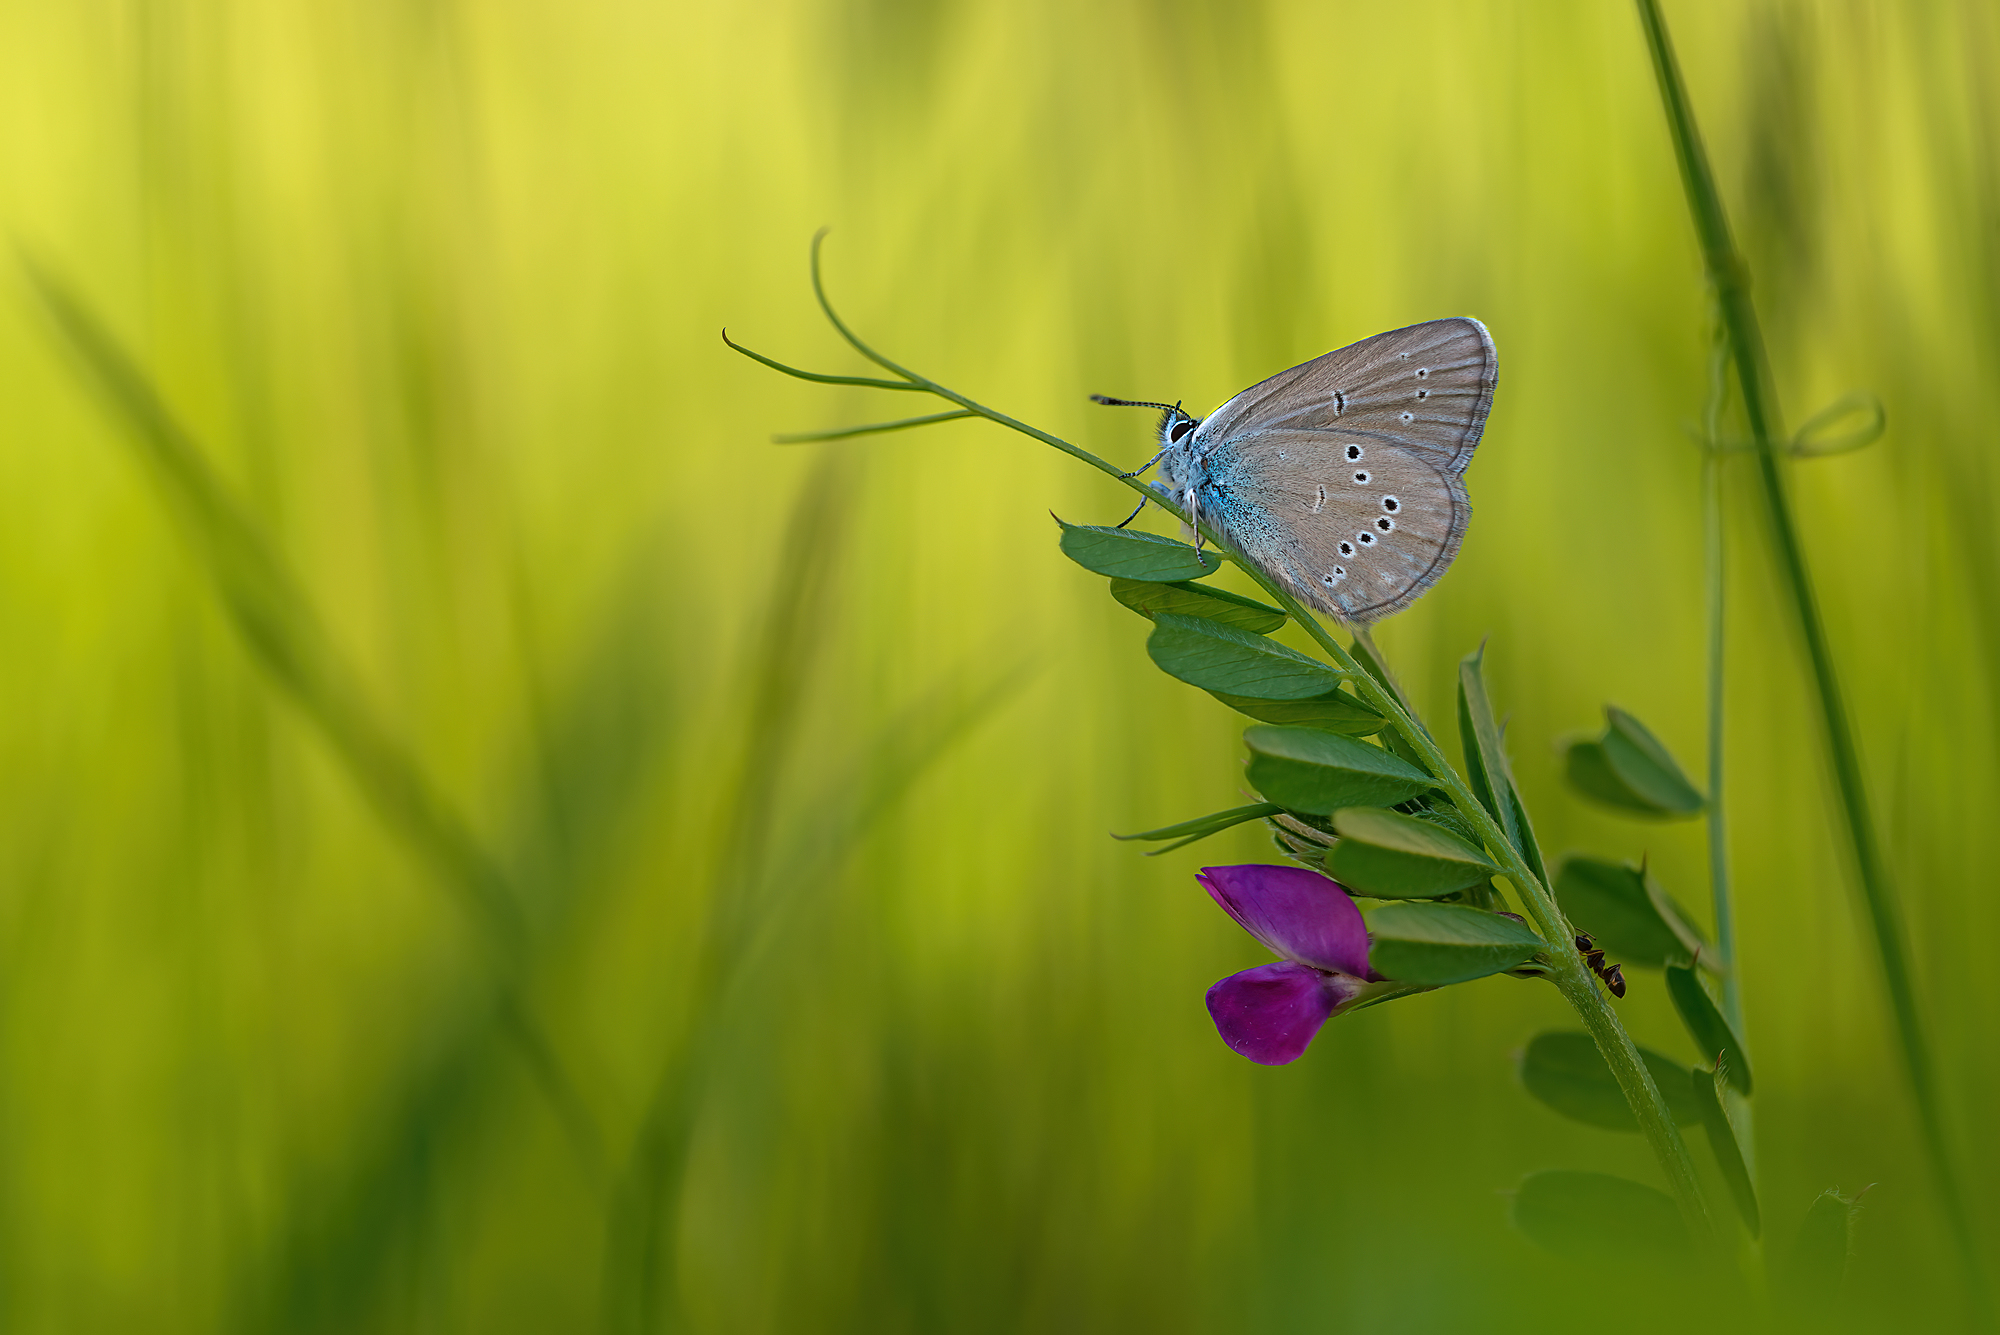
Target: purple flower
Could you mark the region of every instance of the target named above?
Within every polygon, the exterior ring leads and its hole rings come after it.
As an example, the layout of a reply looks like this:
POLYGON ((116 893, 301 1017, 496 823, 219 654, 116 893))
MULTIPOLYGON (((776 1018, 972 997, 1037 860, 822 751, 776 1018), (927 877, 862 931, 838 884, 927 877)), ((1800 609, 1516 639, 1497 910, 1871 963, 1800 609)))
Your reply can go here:
POLYGON ((1338 1011, 1384 990, 1369 964, 1369 939, 1363 915, 1338 883, 1305 868, 1271 865, 1207 867, 1197 877, 1223 910, 1284 961, 1251 968, 1217 982, 1207 992, 1207 1006, 1225 1043, 1241 1056, 1262 1064, 1286 1064, 1300 1056, 1324 1022, 1338 1011))

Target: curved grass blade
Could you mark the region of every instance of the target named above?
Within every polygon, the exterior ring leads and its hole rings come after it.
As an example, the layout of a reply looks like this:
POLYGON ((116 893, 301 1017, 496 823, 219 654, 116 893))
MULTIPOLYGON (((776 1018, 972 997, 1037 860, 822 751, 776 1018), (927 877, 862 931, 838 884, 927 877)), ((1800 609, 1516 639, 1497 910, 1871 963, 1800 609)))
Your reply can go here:
POLYGON ((775 444, 799 444, 835 440, 903 430, 948 421, 978 416, 966 409, 947 412, 875 424, 817 432, 777 434, 770 437, 775 444))
POLYGON ((1154 830, 1127 835, 1112 834, 1112 838, 1124 841, 1158 842, 1165 840, 1176 840, 1167 847, 1150 851, 1145 856, 1155 856, 1172 851, 1238 825, 1278 814, 1284 809, 1272 803, 1255 803, 1154 830))
POLYGON ((731 340, 724 329, 720 335, 725 345, 758 363, 792 377, 816 383, 857 386, 902 391, 927 392, 927 386, 909 381, 892 381, 876 378, 847 376, 810 372, 781 363, 731 340))

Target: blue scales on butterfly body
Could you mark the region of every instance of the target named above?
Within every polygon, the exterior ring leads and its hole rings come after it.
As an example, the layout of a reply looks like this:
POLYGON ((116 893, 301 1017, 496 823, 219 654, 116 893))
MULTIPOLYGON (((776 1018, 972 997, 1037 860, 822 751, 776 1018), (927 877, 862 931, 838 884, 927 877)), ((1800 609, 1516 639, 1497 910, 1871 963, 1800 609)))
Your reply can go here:
POLYGON ((1369 623, 1406 607, 1441 577, 1460 548, 1471 510, 1462 475, 1480 438, 1498 380, 1494 342, 1480 321, 1458 316, 1379 334, 1280 373, 1240 393, 1203 420, 1170 408, 1161 425, 1160 473, 1178 500, 1219 529, 1238 550, 1310 606, 1349 622, 1369 623))

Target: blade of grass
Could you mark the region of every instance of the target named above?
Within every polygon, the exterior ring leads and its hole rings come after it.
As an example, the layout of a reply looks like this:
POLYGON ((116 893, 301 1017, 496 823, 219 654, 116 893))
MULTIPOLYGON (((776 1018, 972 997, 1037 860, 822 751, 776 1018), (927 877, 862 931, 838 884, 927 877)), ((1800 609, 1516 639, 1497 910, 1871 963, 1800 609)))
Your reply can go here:
MULTIPOLYGON (((615 1195, 608 1230, 604 1328, 615 1335, 684 1330, 688 1315, 680 1304, 676 1210, 702 1096, 718 1061, 740 1052, 732 998, 747 989, 776 932, 790 919, 784 907, 810 885, 831 886, 866 837, 918 781, 1023 683, 1026 673, 1014 669, 993 676, 956 705, 934 698, 909 708, 861 745, 802 809, 829 814, 770 862, 760 884, 739 883, 722 888, 754 911, 737 915, 739 934, 711 944, 716 967, 706 992, 688 1004, 698 1026, 664 1061, 615 1195)), ((799 823, 790 818, 773 826, 790 829, 799 823)))
MULTIPOLYGON (((257 1275, 239 1301, 237 1330, 356 1330, 392 1299, 406 1249, 421 1244, 433 1180, 448 1173, 453 1147, 481 1144, 480 1130, 502 1112, 506 1087, 496 1053, 539 1036, 508 1033, 518 1012, 506 1008, 507 995, 489 979, 477 984, 463 1019, 441 1044, 403 1073, 375 1132, 316 1189, 308 1187, 272 1247, 268 1276, 257 1275)), ((550 709, 521 783, 521 838, 507 861, 546 943, 569 917, 629 818, 671 715, 655 698, 664 673, 656 624, 660 590, 646 577, 659 566, 651 543, 642 545, 589 653, 550 709)))
POLYGON ((823 454, 795 497, 756 641, 743 656, 749 679, 746 729, 731 773, 723 782, 721 854, 708 891, 709 918, 696 950, 686 1006, 695 1028, 662 1058, 637 1135, 614 1183, 606 1229, 602 1318, 605 1331, 652 1335, 663 1307, 672 1310, 671 1273, 661 1269, 668 1212, 678 1196, 681 1169, 678 1148, 685 1143, 697 1101, 692 1084, 707 1067, 708 1018, 730 964, 740 953, 749 918, 748 900, 760 880, 770 844, 758 835, 776 800, 807 687, 813 678, 832 615, 831 585, 844 544, 853 483, 847 463, 823 454))
POLYGON ((971 411, 959 410, 911 418, 818 432, 775 434, 771 440, 777 444, 815 443, 897 431, 953 420, 974 417, 971 411))
POLYGON ((1737 250, 1658 0, 1636 0, 1694 226, 1728 343, 1744 414, 1754 444, 1765 518, 1794 617, 1810 663, 1824 740, 1835 776, 1847 845, 1872 929, 1931 1174, 1959 1253, 1967 1300, 1983 1328, 1992 1328, 1993 1317, 1977 1244, 1944 1125, 1933 1060, 1916 1000, 1908 952, 1889 874, 1881 852, 1847 708, 1778 460, 1785 445, 1746 267, 1737 250))
POLYGON ((481 933, 503 985, 497 1007, 502 1026, 564 1126, 582 1160, 595 1172, 603 1158, 595 1126, 514 984, 524 974, 530 943, 519 893, 458 812, 431 784, 414 758, 365 703, 361 690, 329 640, 303 586, 210 467, 196 439, 175 417, 156 388, 94 312, 48 269, 24 258, 24 269, 67 345, 158 481, 253 658, 325 741, 384 824, 461 903, 481 933))

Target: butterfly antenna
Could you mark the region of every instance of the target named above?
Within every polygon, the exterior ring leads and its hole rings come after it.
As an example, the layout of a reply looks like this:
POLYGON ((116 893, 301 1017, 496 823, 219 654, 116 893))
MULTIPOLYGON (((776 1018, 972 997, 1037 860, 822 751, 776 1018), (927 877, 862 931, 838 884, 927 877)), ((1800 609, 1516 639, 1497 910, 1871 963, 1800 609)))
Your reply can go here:
POLYGON ((1179 414, 1179 406, 1155 402, 1125 400, 1097 394, 1089 395, 1091 401, 1100 405, 1111 406, 1143 407, 1157 409, 1166 412, 1179 414))

